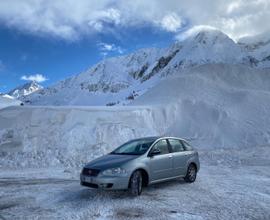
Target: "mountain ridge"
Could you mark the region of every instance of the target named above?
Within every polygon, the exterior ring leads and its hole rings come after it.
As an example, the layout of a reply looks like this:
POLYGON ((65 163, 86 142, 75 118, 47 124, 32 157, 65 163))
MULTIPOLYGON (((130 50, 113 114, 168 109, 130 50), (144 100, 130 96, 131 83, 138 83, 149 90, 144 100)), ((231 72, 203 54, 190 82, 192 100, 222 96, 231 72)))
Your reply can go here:
POLYGON ((21 99, 25 96, 27 96, 39 90, 43 89, 44 88, 35 81, 30 81, 13 89, 6 94, 10 96, 11 96, 17 99, 21 99))
POLYGON ((255 68, 266 68, 270 67, 270 57, 268 61, 266 54, 270 55, 270 48, 254 50, 250 51, 247 46, 240 43, 235 42, 221 31, 215 30, 203 30, 190 36, 184 40, 176 42, 167 48, 154 48, 142 49, 130 54, 109 58, 102 61, 85 71, 77 75, 71 77, 59 82, 54 85, 36 92, 27 96, 23 96, 21 100, 27 103, 35 105, 125 105, 129 103, 134 99, 142 94, 161 80, 169 75, 180 74, 185 69, 209 63, 241 64, 255 68))

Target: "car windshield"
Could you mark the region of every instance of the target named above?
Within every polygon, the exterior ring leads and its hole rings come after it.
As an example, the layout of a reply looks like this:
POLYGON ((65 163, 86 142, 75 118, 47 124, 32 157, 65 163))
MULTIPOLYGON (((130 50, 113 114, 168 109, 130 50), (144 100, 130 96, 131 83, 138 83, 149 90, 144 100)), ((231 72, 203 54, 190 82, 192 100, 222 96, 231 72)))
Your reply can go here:
POLYGON ((112 152, 110 153, 112 154, 116 154, 133 155, 141 155, 145 153, 154 142, 156 140, 152 139, 142 139, 138 140, 133 140, 126 143, 122 145, 112 152))

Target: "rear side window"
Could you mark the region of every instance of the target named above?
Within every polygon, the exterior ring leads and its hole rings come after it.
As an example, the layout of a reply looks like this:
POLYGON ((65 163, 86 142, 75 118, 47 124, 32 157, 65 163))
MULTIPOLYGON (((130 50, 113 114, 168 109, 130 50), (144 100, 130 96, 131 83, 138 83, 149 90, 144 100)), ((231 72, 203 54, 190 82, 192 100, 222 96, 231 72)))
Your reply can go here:
POLYGON ((185 150, 190 151, 194 150, 193 149, 193 147, 185 141, 181 140, 183 141, 181 141, 185 149, 185 150))
POLYGON ((166 140, 161 140, 157 142, 154 146, 151 151, 154 151, 155 149, 159 149, 162 155, 163 154, 168 154, 169 152, 168 145, 166 140))
POLYGON ((172 152, 179 152, 184 151, 184 148, 180 141, 181 140, 174 139, 170 139, 168 140, 172 148, 172 152))

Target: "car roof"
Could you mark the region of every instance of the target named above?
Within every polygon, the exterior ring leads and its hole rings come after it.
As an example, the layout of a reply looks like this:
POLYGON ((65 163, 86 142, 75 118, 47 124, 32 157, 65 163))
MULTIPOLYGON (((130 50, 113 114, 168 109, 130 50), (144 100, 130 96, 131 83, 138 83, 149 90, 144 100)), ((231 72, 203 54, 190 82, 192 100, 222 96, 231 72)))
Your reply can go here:
POLYGON ((134 141, 145 140, 154 141, 160 138, 159 136, 151 136, 149 137, 144 137, 140 138, 132 139, 134 141))
POLYGON ((187 140, 183 138, 176 137, 172 136, 160 136, 159 139, 177 139, 182 140, 186 142, 187 142, 187 140))
POLYGON ((182 138, 169 136, 151 136, 149 137, 145 137, 134 139, 133 140, 133 141, 138 140, 143 140, 156 141, 160 139, 177 139, 182 140, 187 142, 188 141, 182 138))

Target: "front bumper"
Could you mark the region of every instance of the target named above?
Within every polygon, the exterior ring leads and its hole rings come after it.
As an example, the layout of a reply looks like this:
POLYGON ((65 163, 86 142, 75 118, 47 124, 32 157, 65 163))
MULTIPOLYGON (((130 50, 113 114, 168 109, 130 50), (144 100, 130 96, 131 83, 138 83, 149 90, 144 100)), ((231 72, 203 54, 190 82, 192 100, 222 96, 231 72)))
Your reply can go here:
POLYGON ((128 189, 129 182, 129 178, 128 176, 124 177, 115 177, 99 176, 93 177, 95 176, 88 176, 81 174, 80 173, 80 177, 81 185, 93 188, 112 189, 114 190, 119 189, 128 189))

